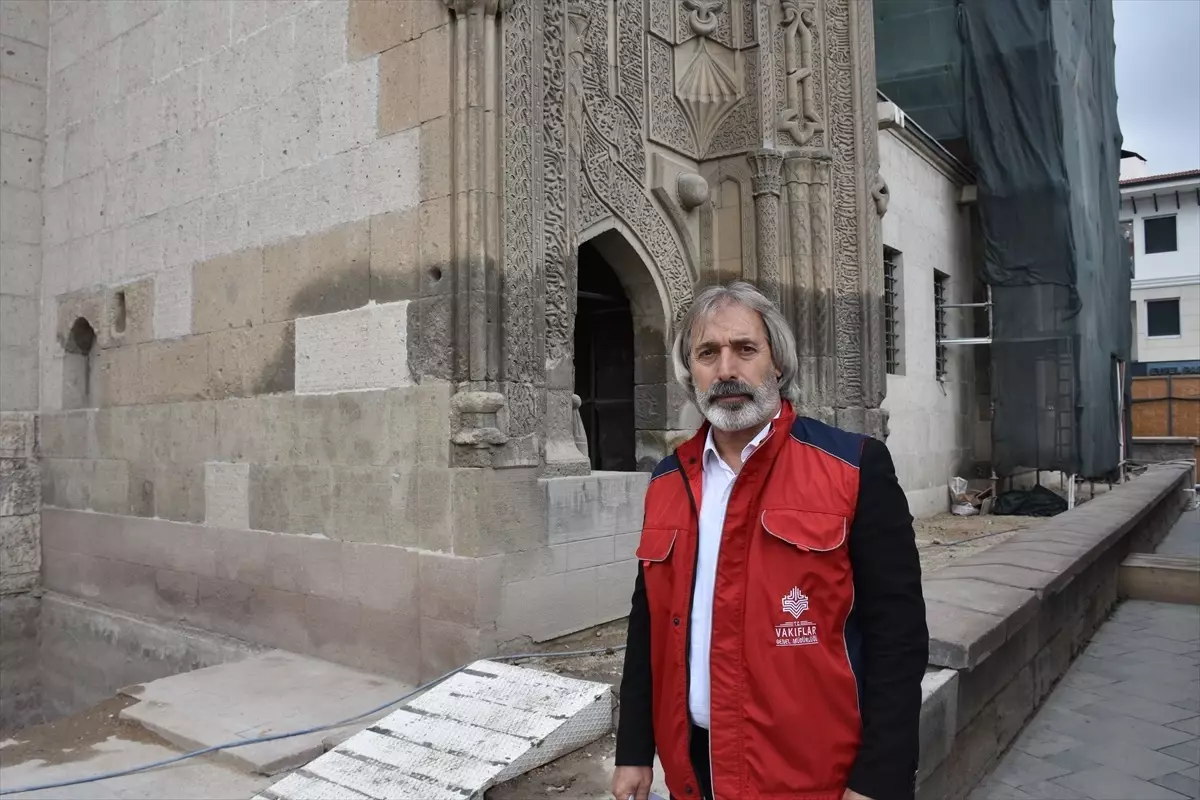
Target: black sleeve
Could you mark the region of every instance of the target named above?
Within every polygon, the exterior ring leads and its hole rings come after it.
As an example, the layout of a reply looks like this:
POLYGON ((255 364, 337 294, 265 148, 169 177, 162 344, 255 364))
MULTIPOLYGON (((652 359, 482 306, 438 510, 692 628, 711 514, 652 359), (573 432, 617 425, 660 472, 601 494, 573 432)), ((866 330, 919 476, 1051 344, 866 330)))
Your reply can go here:
POLYGON ((651 641, 649 609, 642 566, 639 562, 628 625, 627 643, 621 687, 615 762, 617 766, 653 766, 655 751, 652 716, 651 641))
POLYGON ((863 448, 856 516, 850 531, 849 544, 855 591, 855 612, 862 634, 862 742, 847 787, 874 800, 913 800, 918 766, 921 683, 928 661, 928 636, 921 582, 921 571, 910 512, 887 447, 880 441, 868 438, 863 448))

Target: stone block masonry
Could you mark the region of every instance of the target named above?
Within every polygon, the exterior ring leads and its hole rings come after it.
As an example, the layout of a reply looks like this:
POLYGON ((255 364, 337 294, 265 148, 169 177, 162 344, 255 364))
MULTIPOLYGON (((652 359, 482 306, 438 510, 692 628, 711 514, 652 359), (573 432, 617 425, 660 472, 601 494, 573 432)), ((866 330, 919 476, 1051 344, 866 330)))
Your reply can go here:
MULTIPOLYGON (((45 225, 35 232, 46 247, 41 352, 41 382, 47 410, 76 405, 63 390, 72 368, 59 338, 45 336, 65 296, 107 294, 138 280, 151 286, 152 314, 134 314, 158 341, 204 336, 355 308, 374 300, 395 301, 422 297, 422 280, 399 273, 400 261, 381 247, 375 276, 369 259, 371 217, 409 213, 417 221, 423 187, 448 175, 448 154, 422 156, 420 123, 381 126, 381 108, 420 100, 421 81, 380 83, 381 54, 426 39, 448 42, 449 9, 439 0, 397 3, 318 2, 142 3, 134 13, 124 3, 100 1, 65 7, 43 23, 52 28, 54 45, 44 80, 43 117, 27 122, 45 138, 45 225)), ((177 344, 163 354, 168 370, 211 373, 178 388, 148 386, 130 354, 111 354, 95 371, 121 373, 101 383, 85 405, 136 404, 290 390, 295 369, 287 364, 294 329, 287 326, 249 343, 229 334, 220 345, 225 362, 177 344)), ((423 346, 421 357, 430 364, 449 363, 437 346, 423 346)), ((408 262, 401 269, 448 271, 448 264, 408 262)), ((428 64, 449 76, 449 52, 428 64)), ((438 327, 427 304, 419 310, 430 331, 438 327)), ((5 200, 6 213, 24 213, 24 204, 5 200)), ((420 253, 418 229, 406 243, 420 253)), ((22 57, 21 74, 38 75, 22 57)), ((6 165, 18 153, 5 142, 6 165)))
POLYGON ((36 411, 39 405, 38 378, 38 340, 42 266, 43 167, 46 150, 45 122, 49 25, 47 0, 6 0, 0 4, 0 185, 0 376, 0 411, 36 411))
POLYGON ((1118 567, 1129 551, 1152 551, 1178 517, 1194 477, 1190 467, 1165 467, 1152 470, 1075 510, 1044 521, 991 548, 925 576, 924 587, 930 633, 930 662, 954 670, 953 703, 935 718, 922 718, 922 755, 918 797, 924 800, 948 800, 965 796, 996 763, 1117 602, 1118 567))
POLYGON ((41 482, 37 457, 37 416, 31 413, 17 412, 0 412, 0 595, 10 595, 28 591, 38 586, 41 561, 40 530, 41 482))
POLYGON ((34 590, 39 586, 42 563, 40 481, 37 442, 37 415, 29 412, 0 411, 0 683, 0 732, 42 721, 43 683, 37 660, 39 618, 42 600, 34 590))

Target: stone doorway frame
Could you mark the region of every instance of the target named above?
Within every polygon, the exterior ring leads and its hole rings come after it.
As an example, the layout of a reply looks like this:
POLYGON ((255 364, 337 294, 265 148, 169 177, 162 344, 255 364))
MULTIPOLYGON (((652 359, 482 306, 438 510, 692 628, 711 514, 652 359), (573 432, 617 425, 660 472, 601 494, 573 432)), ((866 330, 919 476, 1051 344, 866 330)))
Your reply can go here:
POLYGON ((596 223, 580 234, 580 246, 590 243, 617 276, 629 302, 633 316, 634 346, 635 448, 638 471, 650 471, 673 448, 679 438, 687 435, 691 420, 687 420, 689 404, 674 380, 670 351, 673 341, 675 312, 664 280, 646 251, 628 226, 614 216, 596 223))

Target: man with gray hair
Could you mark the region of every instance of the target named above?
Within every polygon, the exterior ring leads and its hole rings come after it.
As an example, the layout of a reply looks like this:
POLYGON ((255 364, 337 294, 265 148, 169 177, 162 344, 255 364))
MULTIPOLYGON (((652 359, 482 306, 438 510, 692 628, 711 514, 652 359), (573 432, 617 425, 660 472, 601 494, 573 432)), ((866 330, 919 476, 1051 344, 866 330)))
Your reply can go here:
POLYGON ((922 677, 927 663, 928 637, 912 518, 885 444, 795 414, 792 405, 798 366, 794 336, 776 306, 747 282, 705 289, 684 318, 672 352, 676 375, 707 420, 698 433, 656 467, 647 494, 628 635, 612 791, 617 800, 647 800, 657 751, 674 800, 774 798, 796 800, 912 800, 915 792, 922 677))

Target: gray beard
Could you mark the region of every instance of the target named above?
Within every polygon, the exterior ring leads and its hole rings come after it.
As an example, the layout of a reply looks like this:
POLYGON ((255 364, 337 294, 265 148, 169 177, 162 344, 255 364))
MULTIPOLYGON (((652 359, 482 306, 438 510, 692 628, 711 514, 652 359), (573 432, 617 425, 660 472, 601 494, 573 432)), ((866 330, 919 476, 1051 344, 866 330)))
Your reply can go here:
POLYGON ((695 395, 697 406, 712 425, 721 431, 737 431, 761 426, 771 419, 777 411, 780 400, 778 378, 771 372, 761 385, 753 386, 744 382, 716 382, 705 392, 696 389, 695 395), (752 394, 752 398, 735 405, 723 405, 716 403, 718 397, 743 393, 752 394))

